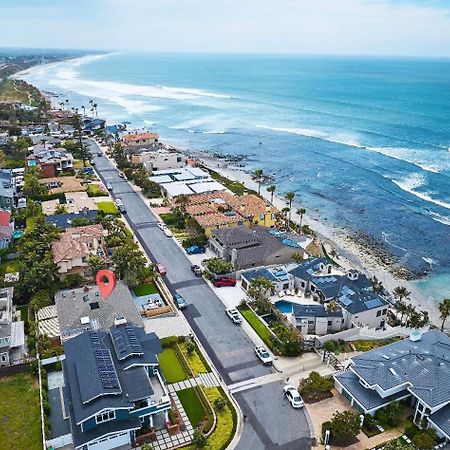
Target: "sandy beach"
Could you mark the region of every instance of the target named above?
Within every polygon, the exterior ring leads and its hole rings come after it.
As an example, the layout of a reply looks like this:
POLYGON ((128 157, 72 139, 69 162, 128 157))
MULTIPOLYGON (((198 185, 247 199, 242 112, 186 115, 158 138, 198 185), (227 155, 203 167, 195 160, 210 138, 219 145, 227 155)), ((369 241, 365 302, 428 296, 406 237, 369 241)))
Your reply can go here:
MULTIPOLYGON (((427 310, 431 321, 438 326, 440 322, 437 304, 423 297, 411 282, 396 277, 378 262, 376 257, 367 252, 359 245, 352 241, 343 229, 313 218, 306 212, 303 218, 303 224, 307 224, 324 244, 328 252, 334 249, 337 253, 337 262, 345 269, 354 268, 365 273, 370 277, 376 276, 391 293, 398 286, 404 286, 411 292, 410 299, 412 304, 416 307, 418 311, 427 310)), ((258 191, 258 185, 252 178, 250 173, 243 167, 232 166, 227 160, 217 158, 205 152, 188 150, 180 150, 185 153, 196 157, 207 167, 232 180, 241 182, 250 189, 258 191)), ((297 208, 301 206, 298 196, 293 202, 291 218, 293 222, 299 223, 300 217, 295 212, 297 208)), ((279 195, 275 194, 273 202, 275 207, 280 210, 286 206, 286 200, 279 195)), ((261 195, 270 202, 271 195, 266 189, 268 185, 261 186, 261 195)))

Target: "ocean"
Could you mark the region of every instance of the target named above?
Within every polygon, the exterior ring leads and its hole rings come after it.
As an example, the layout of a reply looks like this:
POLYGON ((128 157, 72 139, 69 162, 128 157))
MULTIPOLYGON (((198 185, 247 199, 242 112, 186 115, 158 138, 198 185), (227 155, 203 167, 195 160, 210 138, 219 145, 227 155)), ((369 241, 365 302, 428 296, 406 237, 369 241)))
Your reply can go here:
POLYGON ((396 257, 399 263, 423 278, 415 283, 423 296, 437 301, 450 295, 450 60, 237 55, 109 54, 78 59, 30 69, 22 78, 44 90, 61 94, 62 100, 69 99, 71 106, 88 106, 91 98, 98 104, 98 114, 110 123, 129 121, 133 126, 149 128, 158 132, 164 142, 188 148, 229 155, 243 155, 245 166, 251 169, 262 168, 274 178, 278 193, 294 190, 298 205, 306 208, 308 214, 346 231, 373 237, 396 257))

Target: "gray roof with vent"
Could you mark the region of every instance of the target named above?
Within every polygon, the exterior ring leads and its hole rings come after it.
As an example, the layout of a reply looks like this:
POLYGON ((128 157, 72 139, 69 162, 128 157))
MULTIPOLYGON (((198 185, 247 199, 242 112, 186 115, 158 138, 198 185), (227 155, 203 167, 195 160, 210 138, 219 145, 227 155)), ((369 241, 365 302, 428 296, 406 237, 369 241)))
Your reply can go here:
POLYGON ((81 318, 89 317, 90 321, 96 320, 102 330, 107 330, 114 324, 114 320, 118 317, 123 317, 138 326, 143 327, 143 322, 138 310, 133 300, 129 289, 123 282, 118 281, 114 290, 109 297, 105 300, 101 297, 97 286, 91 286, 87 288, 69 289, 63 290, 58 292, 55 297, 55 301, 57 309, 57 314, 62 335, 66 332, 86 327, 86 324, 81 324, 81 318))
POLYGON ((293 313, 296 318, 309 317, 342 317, 342 312, 340 309, 336 311, 326 309, 323 305, 305 305, 293 304, 293 313))
POLYGON ((338 303, 349 312, 352 314, 356 314, 362 312, 382 307, 387 307, 388 302, 381 297, 376 293, 372 291, 364 290, 358 292, 354 292, 349 288, 345 289, 345 285, 343 290, 342 288, 341 295, 337 299, 338 303))
POLYGON ((450 437, 450 405, 447 405, 439 410, 433 414, 429 416, 429 420, 439 427, 446 434, 449 439, 450 437))
POLYGON ((370 385, 378 384, 382 390, 387 390, 408 383, 410 391, 430 406, 433 407, 450 401, 450 337, 437 330, 433 330, 423 333, 420 340, 414 341, 407 339, 382 347, 352 358, 353 364, 351 368, 355 373, 370 385))

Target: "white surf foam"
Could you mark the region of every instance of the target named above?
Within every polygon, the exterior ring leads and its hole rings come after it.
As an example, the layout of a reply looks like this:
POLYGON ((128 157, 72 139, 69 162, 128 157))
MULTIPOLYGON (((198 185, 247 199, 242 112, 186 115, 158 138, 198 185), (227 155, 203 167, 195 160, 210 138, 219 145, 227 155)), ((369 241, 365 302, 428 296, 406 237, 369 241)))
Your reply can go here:
POLYGON ((442 207, 450 210, 450 203, 437 199, 433 198, 429 192, 417 191, 416 189, 425 185, 426 181, 422 174, 412 174, 400 180, 390 180, 395 184, 401 189, 408 193, 417 197, 425 201, 442 207))
POLYGON ((441 223, 445 225, 449 225, 450 227, 450 217, 446 216, 430 211, 428 211, 428 215, 432 217, 431 218, 437 222, 441 223))

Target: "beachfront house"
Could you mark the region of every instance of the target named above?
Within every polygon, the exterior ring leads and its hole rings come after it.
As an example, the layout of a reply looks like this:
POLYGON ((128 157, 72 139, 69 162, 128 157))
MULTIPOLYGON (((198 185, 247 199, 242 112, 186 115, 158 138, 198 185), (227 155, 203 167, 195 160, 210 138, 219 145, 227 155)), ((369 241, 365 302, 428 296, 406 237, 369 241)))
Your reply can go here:
POLYGON ((447 386, 450 378, 450 338, 445 334, 434 329, 421 334, 417 332, 412 333, 410 338, 387 345, 351 358, 351 363, 347 370, 335 373, 334 377, 337 390, 349 400, 352 406, 362 413, 374 415, 376 411, 394 401, 404 399, 408 401, 413 410, 413 422, 420 426, 426 424, 437 431, 438 435, 450 441, 450 391, 447 386))
POLYGON ((179 153, 173 152, 163 149, 159 149, 154 151, 143 151, 140 155, 136 157, 139 158, 139 162, 142 162, 146 170, 150 173, 161 170, 174 169, 178 168, 182 168, 186 166, 186 157, 179 153))
POLYGON ((302 334, 303 336, 312 335, 321 336, 338 332, 344 329, 343 316, 343 311, 339 308, 335 309, 331 309, 319 304, 296 304, 280 301, 276 306, 287 315, 288 308, 291 308, 291 314, 294 319, 293 324, 302 334), (283 302, 286 306, 283 308, 283 302))
POLYGON ((240 270, 253 267, 289 263, 292 259, 293 255, 298 254, 302 257, 304 253, 301 243, 306 239, 302 236, 277 231, 277 230, 256 225, 249 228, 242 225, 231 228, 217 229, 213 231, 209 241, 209 246, 216 255, 232 263, 236 270, 240 270))
POLYGON ((53 403, 63 403, 55 410, 52 406, 52 416, 58 413, 62 414, 51 428, 67 434, 57 436, 53 434, 46 444, 58 448, 70 441, 75 449, 86 450, 107 450, 117 448, 130 448, 135 442, 137 431, 143 427, 153 428, 155 422, 160 424, 168 421, 168 412, 171 407, 171 401, 159 371, 158 355, 163 349, 155 333, 146 334, 142 328, 138 327, 122 318, 117 318, 108 331, 86 331, 64 342, 65 359, 63 363, 63 388, 55 396, 50 390, 49 397, 53 403))
POLYGON ((147 149, 151 147, 159 142, 159 137, 157 133, 153 133, 146 131, 131 131, 123 135, 123 143, 127 151, 131 153, 141 153, 142 149, 147 149))

